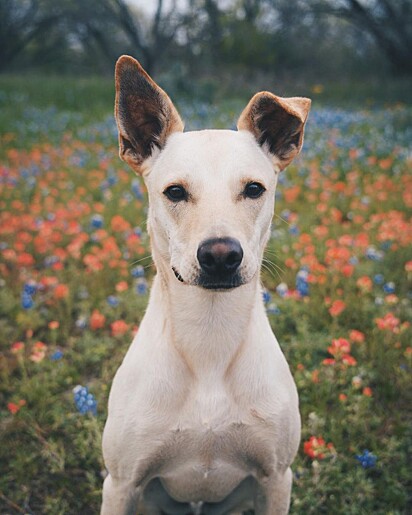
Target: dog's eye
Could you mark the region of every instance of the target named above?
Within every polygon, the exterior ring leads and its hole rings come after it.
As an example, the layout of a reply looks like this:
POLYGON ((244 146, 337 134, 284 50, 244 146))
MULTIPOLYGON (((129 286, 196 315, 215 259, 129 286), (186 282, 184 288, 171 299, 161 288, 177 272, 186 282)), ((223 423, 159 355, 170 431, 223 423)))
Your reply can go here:
POLYGON ((174 202, 178 202, 180 201, 187 200, 188 196, 188 194, 184 187, 180 185, 172 185, 167 188, 163 192, 166 197, 170 200, 174 202))
POLYGON ((246 197, 254 199, 259 198, 266 190, 263 185, 257 182, 249 182, 245 187, 243 194, 246 197))

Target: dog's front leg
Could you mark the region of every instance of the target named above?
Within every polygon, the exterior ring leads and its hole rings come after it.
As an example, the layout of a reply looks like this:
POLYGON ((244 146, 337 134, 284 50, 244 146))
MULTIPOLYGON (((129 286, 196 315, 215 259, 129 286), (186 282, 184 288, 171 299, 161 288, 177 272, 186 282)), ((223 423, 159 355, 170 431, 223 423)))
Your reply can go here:
POLYGON ((277 474, 266 479, 265 481, 260 483, 255 498, 255 515, 286 515, 289 511, 292 482, 292 472, 289 467, 283 475, 277 474))
POLYGON ((136 485, 126 481, 120 481, 116 480, 109 474, 104 481, 103 490, 103 501, 101 509, 101 515, 136 515, 140 489, 136 487, 136 485))

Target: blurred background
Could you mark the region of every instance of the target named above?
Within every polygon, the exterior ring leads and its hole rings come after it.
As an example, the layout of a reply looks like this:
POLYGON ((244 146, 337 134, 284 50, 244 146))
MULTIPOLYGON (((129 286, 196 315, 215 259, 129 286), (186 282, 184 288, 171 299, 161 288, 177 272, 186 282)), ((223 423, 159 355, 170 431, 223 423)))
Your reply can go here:
POLYGON ((173 94, 196 96, 200 100, 213 101, 220 95, 243 95, 273 84, 272 89, 282 95, 282 89, 292 89, 291 94, 308 93, 309 86, 313 95, 333 100, 357 99, 410 102, 412 87, 412 0, 58 0, 1 0, 0 5, 0 73, 10 75, 53 75, 112 78, 115 60, 123 53, 135 56, 156 79, 173 94))

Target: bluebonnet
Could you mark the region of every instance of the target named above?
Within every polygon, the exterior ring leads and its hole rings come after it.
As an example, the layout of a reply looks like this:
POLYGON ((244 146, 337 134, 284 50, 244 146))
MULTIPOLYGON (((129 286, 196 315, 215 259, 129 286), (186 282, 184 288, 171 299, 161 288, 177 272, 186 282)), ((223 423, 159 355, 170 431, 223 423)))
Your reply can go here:
POLYGON ((148 287, 146 279, 142 278, 139 278, 136 283, 136 293, 140 295, 142 295, 146 294, 148 287))
POLYGON ((374 283, 378 285, 379 285, 383 284, 384 280, 384 276, 381 274, 375 274, 373 278, 374 283))
POLYGON ((369 246, 366 251, 366 257, 369 259, 373 261, 380 261, 383 259, 384 255, 383 251, 381 251, 377 250, 374 246, 369 246))
POLYGON ((21 299, 21 304, 22 308, 27 310, 32 308, 34 305, 34 301, 31 295, 29 295, 25 293, 23 293, 21 299))
POLYGON ((394 282, 389 282, 385 284, 384 283, 383 289, 385 293, 390 294, 394 293, 395 291, 395 286, 394 282))
POLYGON ((265 304, 269 303, 271 299, 271 295, 268 290, 264 289, 262 292, 262 295, 263 301, 265 304))
POLYGON ((376 465, 377 457, 368 450, 364 450, 362 454, 358 455, 355 456, 363 468, 372 468, 376 465))
POLYGON ((279 296, 284 297, 287 295, 288 291, 288 287, 286 283, 282 282, 276 288, 276 292, 277 292, 279 296))
POLYGON ((81 329, 85 329, 87 326, 87 319, 85 316, 81 316, 76 320, 75 324, 77 328, 81 329))
POLYGON ((115 296, 113 295, 111 295, 107 297, 107 303, 112 307, 117 307, 119 303, 119 299, 115 296))
POLYGON ((289 228, 288 232, 292 235, 295 236, 299 234, 299 228, 295 225, 291 225, 289 228))
POLYGON ((131 273, 132 277, 137 278, 144 277, 144 267, 140 265, 138 265, 131 269, 131 273))
POLYGON ((37 290, 37 286, 35 282, 34 281, 30 281, 30 282, 25 283, 23 289, 23 293, 24 293, 31 296, 35 294, 37 290))
POLYGON ((34 301, 33 296, 36 292, 37 290, 37 286, 35 282, 31 281, 24 284, 22 293, 21 298, 21 304, 22 308, 26 310, 31 309, 34 305, 34 301))
POLYGON ((308 272, 308 271, 304 269, 300 269, 296 276, 296 289, 298 292, 302 297, 307 296, 309 295, 308 272))
POLYGON ((96 416, 97 412, 97 402, 93 395, 89 391, 87 387, 78 385, 73 389, 73 396, 75 405, 77 409, 81 414, 85 414, 89 412, 96 416))
POLYGON ((98 214, 94 214, 91 218, 90 223, 91 227, 95 229, 99 229, 99 228, 103 227, 104 221, 102 215, 98 214))
POLYGON ((281 313, 280 309, 278 307, 275 303, 270 303, 267 307, 267 313, 270 314, 277 315, 281 313))
POLYGON ((56 350, 50 357, 50 358, 52 361, 56 361, 60 360, 63 356, 63 352, 60 350, 56 350))
POLYGON ((132 192, 136 198, 136 199, 141 200, 143 199, 143 194, 140 183, 139 179, 136 178, 132 180, 132 182, 131 186, 132 192))

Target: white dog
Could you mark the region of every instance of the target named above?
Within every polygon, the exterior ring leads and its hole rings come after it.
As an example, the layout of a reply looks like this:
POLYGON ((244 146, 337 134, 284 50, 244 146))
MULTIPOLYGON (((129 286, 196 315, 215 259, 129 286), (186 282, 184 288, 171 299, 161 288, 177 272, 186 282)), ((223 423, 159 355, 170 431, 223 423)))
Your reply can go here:
POLYGON ((116 66, 116 116, 119 132, 120 156, 146 181, 149 197, 148 223, 154 261, 157 269, 147 310, 138 332, 113 382, 103 440, 104 457, 108 472, 104 484, 102 514, 184 515, 188 514, 221 515, 252 509, 259 515, 286 514, 289 508, 292 475, 290 467, 300 442, 300 421, 297 392, 288 366, 270 327, 263 304, 259 275, 264 248, 269 237, 278 174, 300 151, 311 100, 304 98, 281 98, 267 92, 256 93, 239 118, 238 131, 207 130, 184 133, 181 119, 170 99, 153 81, 132 57, 122 56, 116 66))

